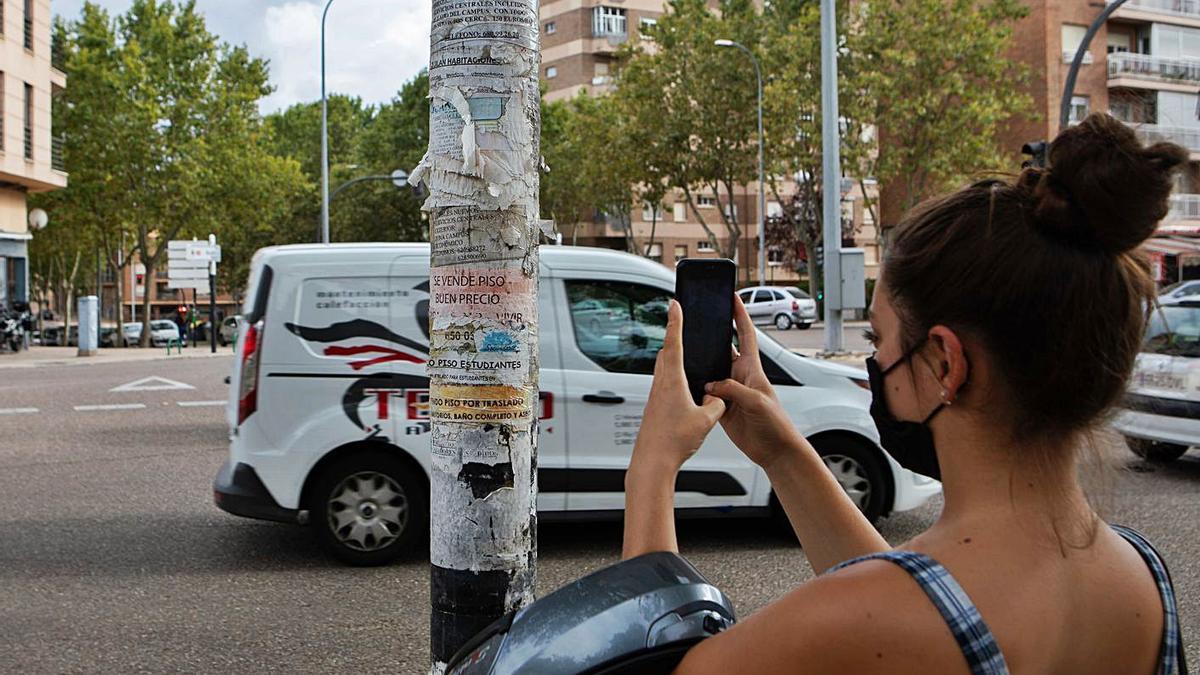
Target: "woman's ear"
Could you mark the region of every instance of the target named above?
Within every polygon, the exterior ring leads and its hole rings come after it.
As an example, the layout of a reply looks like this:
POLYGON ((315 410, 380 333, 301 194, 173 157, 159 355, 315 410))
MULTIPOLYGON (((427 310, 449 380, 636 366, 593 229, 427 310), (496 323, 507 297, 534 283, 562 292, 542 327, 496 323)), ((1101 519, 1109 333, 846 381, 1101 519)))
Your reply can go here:
POLYGON ((934 361, 934 375, 945 394, 946 402, 953 403, 962 387, 966 384, 970 368, 962 342, 954 331, 944 325, 937 325, 929 330, 928 341, 932 348, 930 356, 934 361))

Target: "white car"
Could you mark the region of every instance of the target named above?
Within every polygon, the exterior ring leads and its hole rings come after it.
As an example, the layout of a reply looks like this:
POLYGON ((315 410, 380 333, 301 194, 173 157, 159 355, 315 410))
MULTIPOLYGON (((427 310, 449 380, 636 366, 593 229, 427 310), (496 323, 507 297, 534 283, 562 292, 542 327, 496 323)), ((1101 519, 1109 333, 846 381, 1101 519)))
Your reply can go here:
MULTIPOLYGON (((336 556, 351 564, 378 564, 394 558, 426 528, 430 455, 429 393, 425 365, 428 356, 429 244, 284 245, 260 250, 252 262, 227 411, 230 434, 230 455, 214 481, 214 499, 218 507, 238 515, 314 526, 320 542, 336 556), (367 498, 365 484, 378 498, 367 498)), ((539 509, 545 518, 618 518, 624 505, 623 481, 649 389, 654 362, 664 334, 666 301, 674 294, 674 272, 645 258, 603 249, 544 245, 540 252, 539 349, 541 403, 538 448, 539 509), (618 319, 585 327, 598 309, 624 307, 618 319)), ((879 448, 877 431, 868 412, 870 398, 863 370, 801 357, 760 333, 764 365, 794 423, 824 456, 827 465, 870 520, 916 507, 940 491, 940 483, 904 470, 879 448)), ((742 454, 718 427, 680 473, 676 505, 681 511, 703 515, 781 515, 765 474, 742 454)))
POLYGON ((789 330, 794 325, 807 330, 817 319, 816 306, 815 302, 805 294, 804 298, 796 297, 787 287, 759 286, 742 289, 738 293, 754 322, 759 325, 773 324, 778 330, 789 330))
POLYGON ((1124 435, 1131 450, 1145 459, 1158 462, 1171 461, 1181 456, 1191 447, 1200 445, 1200 300, 1189 300, 1155 309, 1152 313, 1142 351, 1138 356, 1123 407, 1114 420, 1114 426, 1124 435))
POLYGON ((240 315, 225 317, 221 323, 218 334, 218 341, 223 346, 235 341, 239 329, 240 315))
MULTIPOLYGON (((151 334, 151 345, 157 347, 166 346, 170 340, 179 341, 180 335, 177 325, 169 320, 151 320, 150 324, 151 334)), ((127 344, 136 345, 140 344, 143 322, 128 322, 123 324, 122 328, 127 344)))
POLYGON ((1190 300, 1200 300, 1200 280, 1189 280, 1180 282, 1167 287, 1162 290, 1158 297, 1159 304, 1174 304, 1181 301, 1190 300))

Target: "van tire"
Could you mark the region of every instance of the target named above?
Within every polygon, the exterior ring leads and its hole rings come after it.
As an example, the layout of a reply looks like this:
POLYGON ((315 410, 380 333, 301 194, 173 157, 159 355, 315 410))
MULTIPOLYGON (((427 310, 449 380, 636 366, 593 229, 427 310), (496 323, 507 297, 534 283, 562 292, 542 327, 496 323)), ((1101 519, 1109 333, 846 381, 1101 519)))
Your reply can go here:
POLYGON ((1126 441, 1128 446, 1133 453, 1146 461, 1156 463, 1169 463, 1179 458, 1188 450, 1188 446, 1169 443, 1152 441, 1145 439, 1126 436, 1126 441))
MULTIPOLYGON (((890 499, 894 486, 888 484, 892 479, 892 473, 878 451, 865 442, 837 435, 819 435, 812 440, 812 444, 844 489, 867 488, 868 492, 859 508, 870 523, 876 524, 890 506, 890 499)), ((773 520, 790 536, 794 536, 793 529, 783 508, 773 493, 770 502, 773 520)))
POLYGON ((339 458, 324 468, 313 484, 308 506, 312 524, 321 547, 342 562, 355 566, 375 566, 387 564, 415 546, 427 530, 428 522, 427 498, 422 482, 394 451, 366 450, 339 458))

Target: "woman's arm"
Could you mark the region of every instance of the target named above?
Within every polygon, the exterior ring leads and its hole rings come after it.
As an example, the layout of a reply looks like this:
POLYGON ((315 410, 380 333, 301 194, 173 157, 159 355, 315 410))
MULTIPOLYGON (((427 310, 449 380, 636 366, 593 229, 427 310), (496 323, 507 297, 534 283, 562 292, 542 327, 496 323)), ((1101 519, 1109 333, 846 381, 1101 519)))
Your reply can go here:
POLYGON ((741 349, 734 361, 731 379, 709 385, 708 391, 726 401, 728 408, 721 422, 727 434, 749 458, 765 470, 814 570, 819 573, 842 560, 891 548, 854 505, 811 445, 795 428, 779 401, 762 368, 753 324, 741 301, 735 296, 735 315, 741 349))
POLYGON ((773 463, 764 467, 778 500, 784 509, 792 526, 815 573, 820 574, 839 562, 870 553, 889 550, 890 546, 854 504, 811 445, 801 437, 799 444, 779 454, 773 463))
POLYGON ((673 299, 669 304, 667 326, 663 346, 657 357, 653 382, 625 480, 626 491, 624 539, 622 557, 626 559, 653 551, 678 551, 674 522, 675 479, 682 464, 698 449, 725 409, 724 401, 712 396, 705 396, 702 406, 696 406, 688 389, 683 363, 682 342, 682 309, 673 299))

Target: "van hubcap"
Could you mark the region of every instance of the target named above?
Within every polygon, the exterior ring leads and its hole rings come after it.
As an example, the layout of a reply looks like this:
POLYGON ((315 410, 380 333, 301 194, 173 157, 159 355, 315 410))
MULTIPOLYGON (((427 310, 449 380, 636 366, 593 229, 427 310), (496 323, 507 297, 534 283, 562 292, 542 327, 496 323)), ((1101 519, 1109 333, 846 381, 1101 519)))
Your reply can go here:
POLYGON ((871 495, 871 485, 865 470, 860 463, 851 458, 836 454, 823 456, 824 463, 837 480, 846 493, 861 511, 866 511, 871 495))
POLYGON ((409 512, 407 499, 403 490, 392 478, 380 472, 365 471, 350 475, 335 487, 327 504, 327 517, 330 529, 342 544, 355 550, 372 551, 381 549, 392 543, 402 533, 408 522, 409 512))

